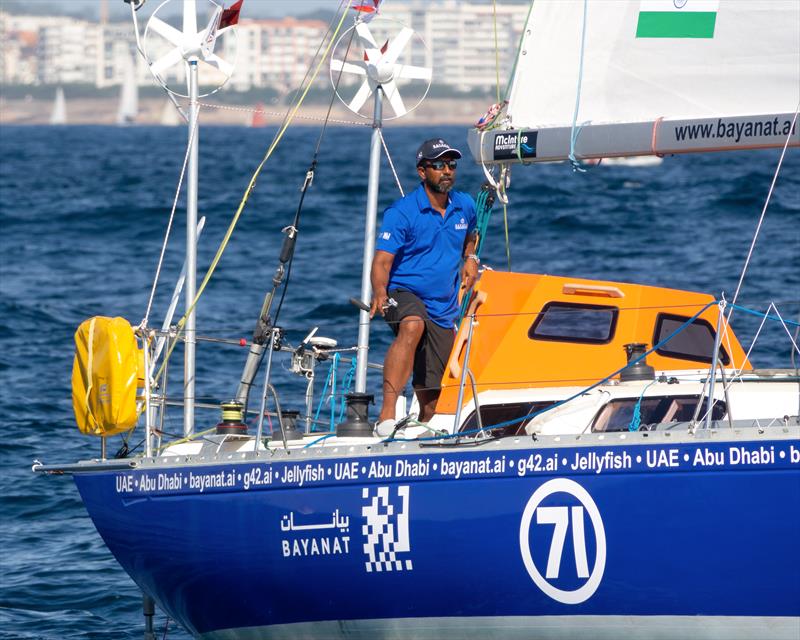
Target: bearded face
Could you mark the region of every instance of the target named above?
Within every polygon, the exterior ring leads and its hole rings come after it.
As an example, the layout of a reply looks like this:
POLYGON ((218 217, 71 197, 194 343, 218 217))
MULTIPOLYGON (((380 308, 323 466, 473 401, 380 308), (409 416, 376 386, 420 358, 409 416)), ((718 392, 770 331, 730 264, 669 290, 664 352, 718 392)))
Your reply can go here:
POLYGON ((418 169, 420 176, 430 191, 437 193, 446 194, 451 190, 455 183, 456 159, 454 155, 450 154, 446 154, 437 160, 429 161, 425 161, 418 169))

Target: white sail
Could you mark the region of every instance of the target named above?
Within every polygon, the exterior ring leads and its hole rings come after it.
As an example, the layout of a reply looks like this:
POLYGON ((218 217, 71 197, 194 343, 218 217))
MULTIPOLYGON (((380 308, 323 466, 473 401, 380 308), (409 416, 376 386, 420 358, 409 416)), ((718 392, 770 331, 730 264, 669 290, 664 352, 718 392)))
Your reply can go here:
POLYGON ((117 124, 123 125, 127 124, 131 124, 135 122, 138 114, 138 87, 135 72, 135 62, 129 55, 125 59, 125 63, 120 95, 120 101, 117 116, 117 124))
POLYGON ((58 87, 56 94, 50 119, 50 124, 55 125, 61 125, 66 124, 67 120, 66 115, 66 107, 64 93, 62 88, 58 87))
POLYGON ((173 103, 170 99, 166 99, 163 106, 159 122, 163 126, 176 126, 184 123, 178 111, 173 103))
MULTIPOLYGON (((573 147, 577 158, 769 147, 783 145, 791 129, 792 118, 800 103, 800 2, 794 0, 567 0, 536 0, 531 7, 511 85, 506 115, 509 132, 472 133, 471 146, 485 161, 522 159, 528 161, 565 159, 573 147), (573 145, 573 122, 578 134, 573 145)), ((800 144, 796 126, 791 144, 800 144)))

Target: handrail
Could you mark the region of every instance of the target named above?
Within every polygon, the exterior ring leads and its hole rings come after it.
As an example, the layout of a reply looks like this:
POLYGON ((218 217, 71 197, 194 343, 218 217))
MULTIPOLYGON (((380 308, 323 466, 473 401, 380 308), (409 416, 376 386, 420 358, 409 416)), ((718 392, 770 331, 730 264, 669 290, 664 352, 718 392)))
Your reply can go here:
MULTIPOLYGON (((464 344, 467 340, 467 336, 462 327, 459 331, 456 341, 452 349, 447 365, 448 370, 453 378, 461 377, 462 369, 458 361, 459 356, 464 344)), ((484 291, 477 291, 464 316, 474 318, 478 307, 484 303, 488 297, 488 293, 484 291)))
POLYGON ((612 286, 571 283, 565 283, 562 288, 563 295, 579 295, 583 293, 594 295, 600 294, 612 298, 621 298, 625 297, 624 292, 617 287, 612 286))

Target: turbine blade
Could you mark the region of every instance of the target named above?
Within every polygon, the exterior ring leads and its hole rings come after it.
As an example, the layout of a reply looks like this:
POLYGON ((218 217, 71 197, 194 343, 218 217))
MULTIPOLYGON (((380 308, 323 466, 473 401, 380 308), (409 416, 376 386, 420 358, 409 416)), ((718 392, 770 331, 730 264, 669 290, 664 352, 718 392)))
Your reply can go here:
POLYGON ((219 55, 213 54, 206 55, 203 59, 208 64, 217 68, 227 76, 230 77, 234 71, 234 66, 218 56, 219 55))
POLYGON ((354 74, 362 76, 366 75, 366 70, 363 64, 344 62, 337 59, 331 59, 331 67, 334 72, 342 71, 344 73, 354 74))
POLYGON ((365 23, 361 22, 356 25, 355 30, 363 48, 365 49, 370 48, 375 49, 379 49, 379 48, 368 27, 365 23))
POLYGON ((184 0, 183 5, 183 33, 187 36, 193 36, 197 34, 196 11, 196 4, 195 0, 184 0))
POLYGON ((153 63, 150 68, 151 72, 156 75, 161 75, 162 72, 183 60, 183 55, 180 47, 176 47, 153 63))
POLYGON ((208 53, 213 53, 219 32, 217 28, 219 23, 219 19, 222 12, 222 7, 217 7, 213 12, 206 27, 203 30, 201 36, 201 40, 204 44, 203 45, 208 53))
POLYGON ((405 26, 396 37, 392 41, 383 56, 382 61, 392 64, 395 63, 400 55, 406 47, 415 31, 405 26))
POLYGON ((394 80, 392 80, 388 83, 382 85, 382 88, 387 97, 392 108, 396 116, 401 116, 408 112, 407 111, 394 80))
POLYGON ((372 89, 366 79, 362 84, 355 96, 348 106, 353 112, 358 112, 372 93, 372 89))
POLYGON ((394 67, 394 78, 398 79, 414 79, 430 81, 432 77, 432 69, 427 67, 422 67, 407 65, 396 64, 394 67))
POLYGON ((152 16, 149 22, 150 28, 170 42, 173 46, 180 46, 182 43, 182 33, 156 16, 152 16))

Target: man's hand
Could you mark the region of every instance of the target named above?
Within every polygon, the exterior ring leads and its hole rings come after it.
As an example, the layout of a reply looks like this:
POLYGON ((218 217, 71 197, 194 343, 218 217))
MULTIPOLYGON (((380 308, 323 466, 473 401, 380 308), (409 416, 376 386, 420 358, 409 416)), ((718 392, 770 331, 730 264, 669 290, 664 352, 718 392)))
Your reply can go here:
POLYGON ((377 311, 381 316, 385 316, 385 312, 389 305, 387 292, 384 288, 381 292, 373 292, 373 296, 370 309, 370 318, 373 318, 377 311))
POLYGON ((371 283, 373 291, 373 295, 370 310, 370 318, 373 318, 376 313, 380 313, 381 316, 385 316, 385 312, 389 305, 388 300, 387 286, 390 272, 394 259, 394 255, 385 251, 377 250, 374 256, 371 268, 371 283))
POLYGON ((468 289, 472 288, 476 282, 478 277, 478 264, 473 258, 467 258, 464 262, 461 275, 463 288, 468 289))

